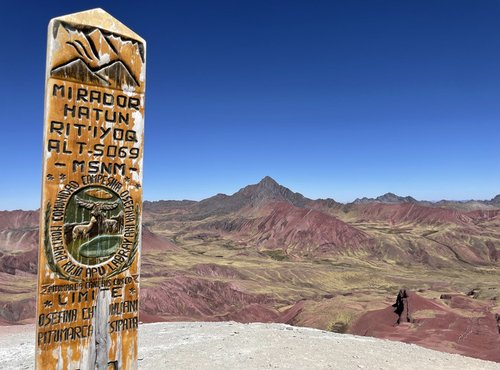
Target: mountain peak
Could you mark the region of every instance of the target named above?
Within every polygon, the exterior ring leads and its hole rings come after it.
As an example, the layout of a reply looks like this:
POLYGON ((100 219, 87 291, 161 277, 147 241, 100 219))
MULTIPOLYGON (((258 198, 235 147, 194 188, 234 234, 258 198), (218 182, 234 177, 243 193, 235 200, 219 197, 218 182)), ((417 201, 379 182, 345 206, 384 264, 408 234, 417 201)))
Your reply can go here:
POLYGON ((252 185, 246 186, 232 196, 240 198, 246 203, 255 206, 267 201, 284 201, 297 206, 302 206, 308 199, 299 193, 296 193, 281 185, 269 176, 265 176, 259 183, 252 185))
POLYGON ((410 196, 404 196, 406 197, 399 196, 393 193, 389 192, 377 198, 380 201, 388 203, 417 203, 416 199, 410 196))
POLYGON ((256 184, 246 186, 233 195, 241 195, 249 199, 266 199, 283 200, 290 194, 295 194, 289 189, 279 184, 270 176, 266 176, 256 184))
POLYGON ((281 185, 269 176, 265 176, 261 181, 256 184, 249 185, 241 189, 237 192, 231 195, 217 195, 201 201, 197 206, 203 214, 209 215, 218 214, 225 214, 236 211, 245 207, 257 207, 270 201, 286 202, 294 205, 300 207, 304 206, 311 199, 305 198, 301 193, 296 193, 281 185), (222 196, 224 201, 220 202, 222 196))
POLYGON ((489 203, 494 205, 499 204, 500 204, 500 194, 497 195, 489 201, 489 203))
POLYGON ((266 183, 279 185, 273 178, 269 176, 265 176, 259 183, 262 184, 266 183))
POLYGON ((386 193, 381 196, 379 196, 379 198, 382 197, 398 197, 395 193, 389 192, 386 193))
POLYGON ((266 176, 257 184, 256 184, 259 188, 264 189, 276 189, 282 187, 281 185, 272 178, 270 176, 266 176))

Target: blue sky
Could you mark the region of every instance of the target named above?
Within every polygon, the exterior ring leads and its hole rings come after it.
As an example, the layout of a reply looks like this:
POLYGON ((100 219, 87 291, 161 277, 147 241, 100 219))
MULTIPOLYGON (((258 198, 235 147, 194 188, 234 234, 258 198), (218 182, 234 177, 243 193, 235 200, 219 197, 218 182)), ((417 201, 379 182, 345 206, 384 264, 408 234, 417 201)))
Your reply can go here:
POLYGON ((50 18, 100 6, 148 40, 144 181, 145 200, 169 199, 201 199, 220 192, 231 193, 268 175, 290 188, 312 198, 329 197, 345 202, 364 196, 376 196, 389 191, 422 199, 489 199, 500 192, 500 2, 471 0, 359 1, 144 1, 136 2, 76 1, 10 2, 3 4, 0 18, 4 33, 0 66, 4 72, 0 97, 2 140, 0 155, 6 159, 0 187, 0 209, 34 209, 39 207, 41 166, 46 28, 50 18))

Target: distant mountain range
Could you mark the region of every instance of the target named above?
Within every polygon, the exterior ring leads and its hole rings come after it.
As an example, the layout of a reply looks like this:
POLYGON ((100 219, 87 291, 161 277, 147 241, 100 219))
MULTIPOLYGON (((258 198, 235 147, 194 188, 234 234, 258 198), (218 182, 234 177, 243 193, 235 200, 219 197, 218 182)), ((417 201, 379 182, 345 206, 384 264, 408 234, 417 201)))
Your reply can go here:
MULTIPOLYGON (((273 178, 266 176, 258 183, 253 185, 249 185, 241 189, 232 195, 228 195, 220 193, 214 196, 198 202, 190 200, 181 201, 186 205, 192 205, 197 204, 196 207, 199 212, 216 213, 225 213, 232 212, 246 206, 254 206, 267 201, 286 201, 297 207, 304 207, 315 203, 341 206, 342 205, 379 203, 386 204, 393 204, 410 203, 434 207, 440 207, 468 211, 500 208, 500 194, 489 200, 443 200, 435 202, 429 201, 419 201, 410 196, 400 196, 390 192, 384 194, 375 198, 357 198, 353 202, 344 204, 338 202, 331 198, 314 200, 306 197, 299 193, 294 192, 276 182, 273 178)), ((155 204, 179 204, 180 201, 145 201, 145 205, 149 207, 155 204)))
POLYGON ((231 195, 219 194, 201 201, 170 201, 144 202, 145 222, 152 230, 161 233, 176 222, 186 226, 185 233, 228 239, 232 241, 255 246, 258 250, 269 249, 278 250, 289 258, 350 253, 362 251, 370 258, 408 260, 437 266, 457 263, 473 264, 488 264, 497 262, 499 231, 495 225, 500 216, 500 206, 497 202, 498 196, 489 201, 445 201, 435 202, 419 201, 409 196, 401 197, 390 192, 374 199, 363 198, 347 204, 339 203, 332 199, 310 199, 279 184, 270 177, 265 177, 259 183, 247 186, 231 195))

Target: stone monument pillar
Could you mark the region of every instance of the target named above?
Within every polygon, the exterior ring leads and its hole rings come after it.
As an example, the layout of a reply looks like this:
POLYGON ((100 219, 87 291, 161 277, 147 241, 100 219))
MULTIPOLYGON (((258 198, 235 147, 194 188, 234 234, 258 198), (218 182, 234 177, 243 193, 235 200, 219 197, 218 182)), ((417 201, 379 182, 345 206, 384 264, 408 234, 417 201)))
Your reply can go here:
POLYGON ((36 361, 37 369, 135 369, 137 365, 137 338, 139 295, 139 264, 141 245, 142 177, 146 43, 143 39, 103 10, 95 9, 52 19, 49 25, 46 76, 43 155, 42 201, 40 215, 40 243, 38 276, 36 361))

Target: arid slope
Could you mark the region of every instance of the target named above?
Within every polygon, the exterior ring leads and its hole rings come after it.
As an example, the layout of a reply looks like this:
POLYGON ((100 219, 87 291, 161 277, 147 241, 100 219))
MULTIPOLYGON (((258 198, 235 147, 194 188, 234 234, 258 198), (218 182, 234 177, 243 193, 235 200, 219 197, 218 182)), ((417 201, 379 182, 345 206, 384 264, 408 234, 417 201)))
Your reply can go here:
MULTIPOLYGON (((429 347, 498 361, 491 350, 478 348, 477 340, 463 340, 466 331, 479 332, 482 340, 495 344, 499 335, 494 315, 500 313, 499 261, 500 239, 500 211, 496 197, 490 201, 429 203, 389 194, 377 198, 342 204, 330 199, 311 200, 276 183, 273 179, 267 177, 257 184, 250 185, 231 195, 220 194, 202 201, 171 201, 145 202, 141 274, 141 320, 145 322, 186 320, 201 321, 279 322, 339 332, 352 332, 418 343, 429 347), (434 309, 415 312, 415 322, 396 325, 391 307, 399 290, 404 287, 433 304, 434 309), (433 330, 434 321, 424 315, 449 318, 441 333, 433 330), (463 297, 466 303, 460 308, 455 307, 458 298, 447 300, 441 296, 463 297), (366 326, 372 321, 391 324, 380 327, 366 326)), ((34 323, 34 307, 38 212, 0 212, 0 324, 34 323)))

